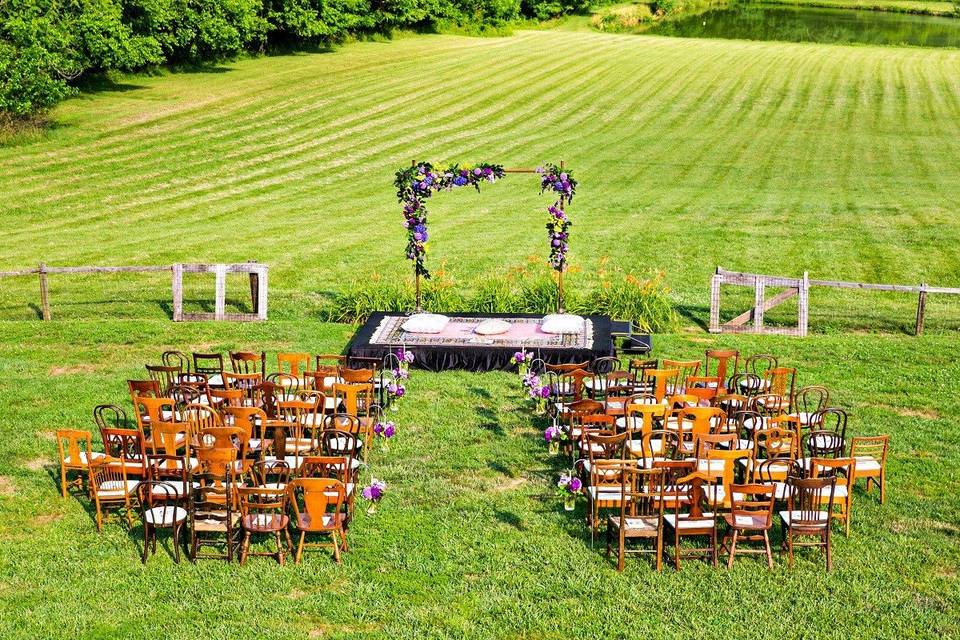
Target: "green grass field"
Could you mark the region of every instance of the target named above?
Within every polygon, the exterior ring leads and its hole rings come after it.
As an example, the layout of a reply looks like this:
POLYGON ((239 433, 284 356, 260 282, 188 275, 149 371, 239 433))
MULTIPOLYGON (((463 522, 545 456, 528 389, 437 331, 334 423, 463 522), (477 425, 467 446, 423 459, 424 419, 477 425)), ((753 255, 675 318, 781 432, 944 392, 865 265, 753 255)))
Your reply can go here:
MULTIPOLYGON (((951 385, 960 375, 960 304, 933 297, 925 337, 908 337, 915 301, 909 296, 814 292, 810 339, 705 335, 709 277, 715 267, 863 281, 957 285, 960 94, 960 51, 673 39, 534 30, 502 40, 430 36, 349 45, 334 52, 243 60, 203 73, 131 77, 68 102, 54 112, 55 128, 40 142, 0 148, 0 270, 33 266, 259 260, 271 265, 270 322, 252 325, 170 323, 168 276, 52 277, 53 324, 36 320, 36 279, 3 279, 0 291, 0 433, 0 638, 480 637, 484 638, 655 637, 949 638, 960 635, 960 405, 951 385), (824 383, 851 413, 852 434, 892 434, 888 502, 856 492, 852 537, 835 536, 835 571, 827 575, 816 556, 805 556, 792 571, 744 558, 730 572, 693 562, 657 575, 642 558, 618 575, 591 541, 580 516, 565 514, 550 491, 561 465, 550 458, 512 375, 416 372, 391 451, 372 454, 372 471, 391 485, 378 515, 358 515, 343 567, 315 553, 297 567, 254 558, 245 568, 216 562, 176 566, 164 551, 140 565, 138 535, 115 523, 98 535, 85 500, 59 498, 52 431, 62 427, 90 427, 94 404, 125 401, 125 383, 167 348, 337 351, 347 343, 353 327, 317 321, 322 298, 346 279, 378 273, 405 278, 404 239, 391 183, 393 171, 415 157, 498 161, 518 167, 564 158, 580 178, 571 259, 588 270, 604 256, 625 269, 663 269, 685 321, 683 333, 656 337, 657 356, 699 356, 712 344, 773 353, 800 369, 800 383, 824 383)), ((547 254, 535 178, 512 176, 482 192, 433 199, 431 263, 462 279, 547 254)), ((212 280, 190 282, 190 297, 212 296, 212 280)), ((745 305, 752 292, 730 299, 745 305)))

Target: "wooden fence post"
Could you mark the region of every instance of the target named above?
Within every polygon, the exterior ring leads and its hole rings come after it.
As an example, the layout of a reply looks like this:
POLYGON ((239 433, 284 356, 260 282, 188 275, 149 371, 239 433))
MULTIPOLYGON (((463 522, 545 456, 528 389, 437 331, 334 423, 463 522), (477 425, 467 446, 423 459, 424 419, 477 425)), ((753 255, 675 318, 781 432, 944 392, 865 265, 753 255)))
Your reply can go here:
POLYGON ((258 305, 256 312, 260 320, 267 320, 268 286, 268 270, 267 266, 262 266, 258 281, 259 286, 258 305))
POLYGON ((712 278, 711 283, 710 306, 710 318, 709 331, 712 333, 721 333, 720 322, 720 290, 723 277, 720 273, 716 273, 712 278))
POLYGON ((809 279, 808 272, 804 271, 799 291, 799 305, 798 332, 800 337, 806 337, 808 332, 809 308, 809 279))
POLYGON ((926 283, 921 283, 919 292, 915 326, 915 335, 919 336, 923 332, 925 316, 926 295, 927 295, 926 287, 927 287, 926 283))
MULTIPOLYGON (((253 313, 258 313, 259 306, 258 302, 259 290, 259 275, 257 271, 251 271, 249 274, 249 278, 251 298, 251 309, 253 313)), ((248 264, 256 264, 257 260, 249 260, 248 264)))
POLYGON ((224 320, 225 314, 226 278, 226 264, 217 264, 215 267, 215 304, 214 319, 218 321, 224 320))
POLYGON ((41 305, 42 319, 45 321, 50 321, 51 317, 48 287, 47 272, 45 263, 40 263, 37 270, 39 275, 41 305))
POLYGON ((172 287, 173 309, 173 321, 178 322, 183 321, 183 265, 179 263, 172 265, 172 287))
POLYGON ((754 317, 754 333, 763 333, 765 293, 765 278, 761 276, 756 276, 755 281, 755 294, 754 317))

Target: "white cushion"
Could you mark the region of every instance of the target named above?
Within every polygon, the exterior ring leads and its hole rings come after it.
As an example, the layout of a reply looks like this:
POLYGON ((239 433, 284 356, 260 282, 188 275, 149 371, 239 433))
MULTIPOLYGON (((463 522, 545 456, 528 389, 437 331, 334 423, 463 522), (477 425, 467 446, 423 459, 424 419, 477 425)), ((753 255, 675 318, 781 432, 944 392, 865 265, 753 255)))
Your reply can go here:
MULTIPOLYGON (((81 451, 78 456, 80 465, 87 466, 89 463, 86 452, 81 451)), ((98 452, 92 452, 91 457, 92 460, 97 460, 103 458, 105 454, 98 452)), ((63 459, 64 464, 69 465, 75 464, 69 455, 63 459)))
POLYGON ((582 331, 584 324, 584 320, 581 316, 566 314, 551 314, 545 316, 541 324, 540 328, 543 333, 554 334, 577 333, 582 331))
MULTIPOLYGON (((799 511, 780 511, 780 516, 786 525, 790 526, 793 517, 799 517, 803 514, 799 511)), ((828 515, 826 511, 818 511, 815 518, 820 522, 820 525, 810 525, 813 526, 822 526, 826 523, 828 515)), ((809 511, 805 516, 810 516, 809 511)))
POLYGON ((223 386, 223 380, 221 374, 214 374, 208 378, 208 385, 213 386, 223 386))
POLYGON ((500 319, 488 319, 481 322, 475 327, 474 332, 480 335, 497 335, 505 333, 510 330, 510 323, 500 319))
POLYGON ((443 331, 449 321, 449 317, 439 314, 419 313, 411 316, 403 323, 402 328, 404 331, 412 333, 435 334, 443 331))
POLYGON ((117 497, 123 497, 125 493, 130 494, 134 493, 140 481, 135 480, 127 480, 124 486, 124 481, 115 480, 103 482, 99 486, 97 492, 100 498, 117 497))
POLYGON ((862 474, 879 473, 881 470, 881 466, 879 462, 871 456, 855 456, 855 472, 858 474, 864 473, 862 474))
POLYGON ((183 481, 163 480, 163 484, 168 486, 166 488, 155 484, 152 489, 152 495, 159 497, 165 497, 176 498, 185 496, 188 491, 187 485, 183 481))
POLYGON ((155 507, 147 510, 144 514, 144 519, 148 524, 155 525, 168 526, 186 519, 187 515, 187 511, 180 507, 155 507))
POLYGON ((713 513, 703 513, 701 518, 692 518, 688 515, 682 514, 678 518, 676 514, 664 514, 664 522, 673 528, 682 530, 687 529, 693 529, 708 528, 714 526, 715 522, 713 513))
MULTIPOLYGON (((630 530, 644 530, 654 532, 659 529, 659 518, 656 516, 629 516, 624 519, 625 529, 630 530)), ((619 527, 622 522, 620 518, 615 518, 611 520, 615 527, 619 527)))

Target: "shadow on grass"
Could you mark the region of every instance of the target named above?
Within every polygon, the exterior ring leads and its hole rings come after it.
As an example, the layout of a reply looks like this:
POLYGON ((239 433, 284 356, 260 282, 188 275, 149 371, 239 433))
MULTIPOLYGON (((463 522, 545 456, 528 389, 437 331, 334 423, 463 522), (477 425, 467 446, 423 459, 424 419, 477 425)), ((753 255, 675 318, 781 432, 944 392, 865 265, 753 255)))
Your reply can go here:
POLYGON ((709 307, 702 305, 676 305, 675 309, 682 319, 698 327, 705 332, 709 330, 708 321, 703 319, 709 317, 709 307))
POLYGON ((523 531, 526 529, 522 519, 517 515, 511 512, 498 509, 494 511, 495 516, 497 520, 519 531, 523 531))

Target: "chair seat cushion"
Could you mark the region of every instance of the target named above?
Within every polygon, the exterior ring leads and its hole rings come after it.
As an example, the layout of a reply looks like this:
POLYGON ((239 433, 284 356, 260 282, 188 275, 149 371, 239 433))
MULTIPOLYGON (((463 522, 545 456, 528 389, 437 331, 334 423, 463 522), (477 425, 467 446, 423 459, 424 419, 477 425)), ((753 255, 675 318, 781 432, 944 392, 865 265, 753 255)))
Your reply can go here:
POLYGON ((146 523, 157 526, 171 526, 186 519, 188 513, 184 508, 171 506, 161 507, 157 506, 145 511, 144 515, 144 519, 146 523))
POLYGON ((139 481, 133 480, 122 481, 118 480, 106 481, 100 484, 97 489, 97 495, 101 498, 123 497, 125 494, 130 495, 136 491, 139 481))
MULTIPOLYGON (((796 511, 780 511, 779 514, 783 521, 788 527, 795 523, 795 519, 802 517, 804 513, 794 510, 796 511)), ((803 526, 817 527, 817 528, 826 526, 828 515, 826 511, 820 511, 815 513, 817 522, 808 524, 804 522, 803 526)), ((805 515, 808 517, 811 515, 809 512, 805 515)))
POLYGON ((419 313, 410 316, 402 325, 402 330, 411 333, 434 334, 441 333, 449 322, 449 318, 445 315, 425 313, 419 313))
POLYGON ((870 456, 855 456, 855 474, 868 474, 879 473, 881 470, 881 465, 876 459, 870 456))
POLYGON ((67 456, 63 459, 63 463, 68 466, 73 465, 81 465, 85 467, 89 464, 90 460, 97 460, 105 457, 105 454, 98 452, 92 452, 89 461, 86 452, 80 451, 78 457, 78 461, 74 462, 71 456, 67 456))
POLYGON ((163 497, 170 496, 171 498, 176 497, 178 498, 186 496, 189 490, 189 485, 181 480, 162 480, 163 484, 172 489, 172 492, 162 486, 154 485, 151 491, 154 496, 163 497))
POLYGON ((257 514, 249 514, 241 519, 242 528, 252 531, 281 531, 287 527, 289 523, 289 516, 273 513, 261 513, 257 514))
POLYGON ((319 520, 311 517, 310 513, 301 513, 298 518, 297 527, 302 530, 313 531, 330 530, 342 525, 345 519, 346 514, 340 513, 327 513, 322 515, 319 520))
POLYGON ((712 512, 702 513, 702 517, 696 518, 691 517, 687 514, 664 514, 664 522, 674 529, 678 529, 682 531, 686 529, 701 529, 712 528, 715 524, 715 517, 712 512))
POLYGON ((618 516, 616 517, 611 517, 609 521, 612 526, 616 529, 623 528, 626 533, 637 532, 645 532, 654 533, 658 532, 660 520, 658 516, 628 516, 622 519, 618 516))
POLYGON ((763 515, 745 515, 739 514, 734 516, 733 514, 724 514, 724 519, 728 525, 739 528, 748 529, 765 529, 770 524, 767 517, 763 515))
POLYGON ((584 318, 578 315, 566 314, 551 314, 544 317, 539 328, 543 333, 554 334, 580 333, 583 329, 584 325, 584 318))

